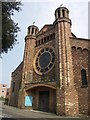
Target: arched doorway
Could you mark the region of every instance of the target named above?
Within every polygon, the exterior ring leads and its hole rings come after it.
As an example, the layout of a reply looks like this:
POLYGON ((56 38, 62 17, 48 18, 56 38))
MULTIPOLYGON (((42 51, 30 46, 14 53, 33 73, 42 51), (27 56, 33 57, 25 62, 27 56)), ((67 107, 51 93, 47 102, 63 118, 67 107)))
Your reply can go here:
POLYGON ((56 89, 54 87, 48 86, 44 85, 46 86, 42 85, 37 85, 39 86, 34 86, 30 88, 30 86, 26 91, 28 95, 32 95, 33 97, 33 104, 32 109, 46 112, 51 112, 55 113, 56 111, 56 89))

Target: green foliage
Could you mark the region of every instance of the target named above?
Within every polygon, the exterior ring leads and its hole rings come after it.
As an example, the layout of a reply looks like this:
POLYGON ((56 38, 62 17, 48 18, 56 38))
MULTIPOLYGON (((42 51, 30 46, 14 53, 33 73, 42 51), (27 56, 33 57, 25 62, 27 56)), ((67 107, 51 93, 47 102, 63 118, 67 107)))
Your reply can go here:
POLYGON ((6 99, 2 96, 1 95, 0 100, 4 100, 3 101, 6 99))
POLYGON ((18 11, 18 13, 21 9, 20 6, 22 5, 21 2, 2 2, 2 50, 1 48, 0 53, 7 53, 9 49, 10 51, 17 42, 17 38, 16 40, 17 34, 17 32, 21 30, 20 29, 18 26, 18 23, 15 23, 13 19, 12 21, 12 15, 14 15, 14 11, 18 11))

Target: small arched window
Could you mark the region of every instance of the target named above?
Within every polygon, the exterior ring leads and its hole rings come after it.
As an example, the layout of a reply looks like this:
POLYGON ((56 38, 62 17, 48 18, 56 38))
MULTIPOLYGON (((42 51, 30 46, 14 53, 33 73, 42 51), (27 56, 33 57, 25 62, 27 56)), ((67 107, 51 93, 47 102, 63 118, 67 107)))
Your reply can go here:
POLYGON ((41 44, 43 44, 43 39, 41 39, 41 44))
POLYGON ((58 18, 60 18, 60 11, 58 9, 58 18))
POLYGON ((64 18, 65 16, 65 10, 62 10, 62 14, 64 18))
POLYGON ((46 43, 46 39, 47 40, 45 36, 44 38, 44 43, 46 43))
POLYGON ((34 34, 34 28, 32 28, 32 30, 31 34, 34 34))
POLYGON ((37 28, 35 31, 35 36, 37 33, 37 28))
POLYGON ((81 52, 82 50, 81 46, 80 48, 79 46, 77 49, 77 52, 81 52))
POLYGON ((73 52, 76 51, 76 47, 74 46, 72 46, 72 50, 73 52))
POLYGON ((47 36, 47 41, 49 41, 49 36, 47 36))
POLYGON ((39 41, 39 46, 41 43, 39 39, 39 41))
POLYGON ((52 39, 52 34, 50 34, 50 39, 52 39))
POLYGON ((81 72, 82 83, 82 87, 83 86, 87 87, 88 83, 87 82, 86 70, 84 69, 82 69, 81 72))

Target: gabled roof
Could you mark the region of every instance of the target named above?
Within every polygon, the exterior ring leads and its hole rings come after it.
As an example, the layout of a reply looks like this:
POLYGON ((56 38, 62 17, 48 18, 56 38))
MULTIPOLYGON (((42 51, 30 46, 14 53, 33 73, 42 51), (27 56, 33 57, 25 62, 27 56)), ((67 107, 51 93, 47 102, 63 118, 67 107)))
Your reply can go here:
POLYGON ((52 24, 47 24, 49 25, 44 25, 40 31, 39 30, 38 34, 41 34, 49 30, 50 29, 52 29, 54 25, 52 24))
POLYGON ((23 67, 23 60, 18 66, 12 73, 13 75, 15 72, 19 72, 17 70, 23 67))

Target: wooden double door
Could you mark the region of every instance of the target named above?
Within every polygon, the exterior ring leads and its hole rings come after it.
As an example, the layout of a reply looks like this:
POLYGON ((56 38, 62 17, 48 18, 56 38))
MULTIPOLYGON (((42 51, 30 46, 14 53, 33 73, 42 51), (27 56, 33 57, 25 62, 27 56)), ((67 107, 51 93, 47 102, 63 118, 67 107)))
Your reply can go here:
POLYGON ((49 91, 39 91, 39 110, 41 111, 48 112, 49 110, 49 101, 50 95, 49 91))

